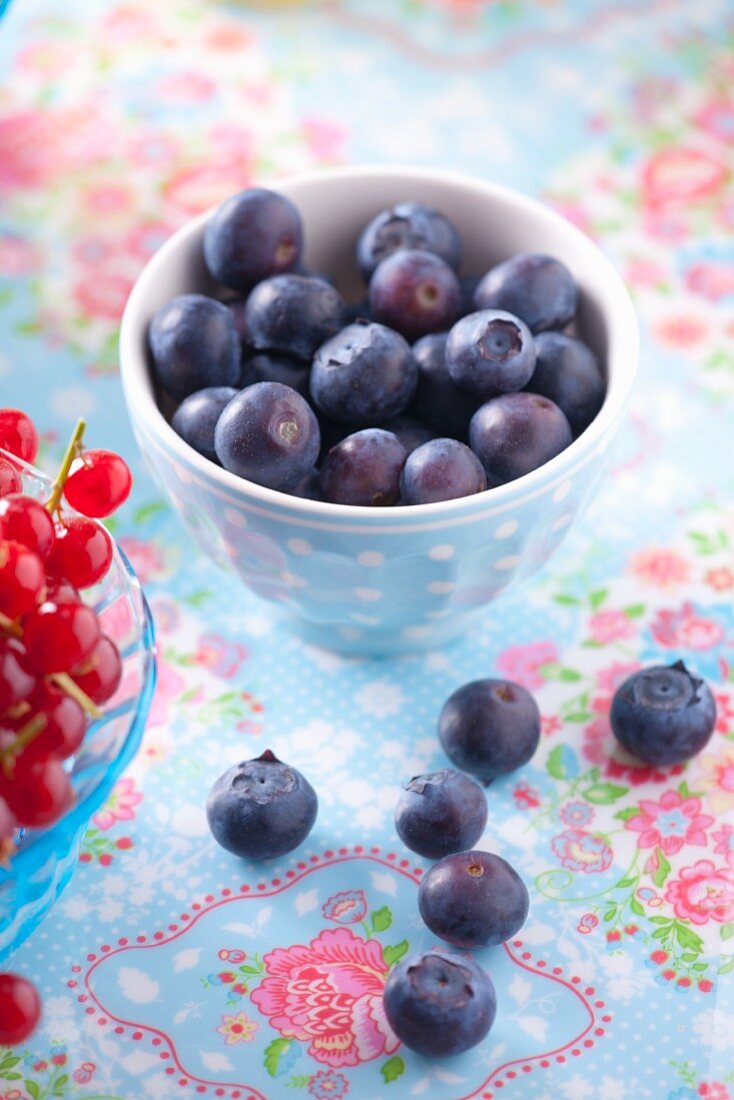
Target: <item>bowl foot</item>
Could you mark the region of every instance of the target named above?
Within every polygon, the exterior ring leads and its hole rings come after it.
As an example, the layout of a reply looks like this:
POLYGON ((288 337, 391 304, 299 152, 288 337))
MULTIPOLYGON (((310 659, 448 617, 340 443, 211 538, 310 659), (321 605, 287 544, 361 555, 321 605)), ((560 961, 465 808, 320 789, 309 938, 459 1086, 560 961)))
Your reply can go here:
POLYGON ((290 614, 283 614, 283 623, 305 643, 348 655, 377 657, 424 652, 442 647, 457 641, 464 636, 487 610, 483 608, 469 613, 452 614, 441 620, 415 625, 370 626, 358 624, 315 623, 290 614))

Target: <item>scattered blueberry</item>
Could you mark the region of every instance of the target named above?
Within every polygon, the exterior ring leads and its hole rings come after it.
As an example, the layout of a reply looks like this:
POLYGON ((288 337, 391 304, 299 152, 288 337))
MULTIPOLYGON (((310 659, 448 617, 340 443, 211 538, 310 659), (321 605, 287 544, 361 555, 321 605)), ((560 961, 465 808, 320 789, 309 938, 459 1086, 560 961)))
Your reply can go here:
POLYGON ((439 719, 439 736, 443 749, 457 767, 475 776, 486 785, 499 776, 516 769, 530 760, 536 750, 540 736, 540 713, 534 698, 522 685, 506 680, 484 679, 468 683, 452 694, 443 706, 439 719))
POLYGON ((424 952, 399 962, 388 975, 383 994, 385 1015, 396 1036, 408 1048, 422 1055, 440 1057, 459 1054, 477 1045, 488 1033, 494 1021, 497 1007, 495 990, 489 975, 470 958, 441 952, 424 952))
POLYGON ((433 208, 419 203, 406 201, 398 203, 376 215, 363 230, 357 245, 357 262, 365 281, 369 282, 377 265, 398 250, 420 250, 435 254, 453 269, 458 270, 461 258, 461 242, 458 232, 448 218, 433 208))
POLYGON ((468 315, 457 322, 449 333, 445 351, 448 373, 455 385, 485 399, 505 393, 519 391, 529 380, 535 367, 536 355, 534 342, 528 327, 514 315, 498 310, 482 310, 468 315))
POLYGON ((412 341, 426 334, 449 328, 459 316, 461 295, 457 275, 444 261, 432 253, 413 250, 395 252, 379 264, 371 278, 369 289, 370 314, 374 319, 394 329, 412 341))
POLYGON ((215 386, 236 386, 240 371, 240 344, 230 311, 221 303, 200 294, 186 294, 173 299, 156 312, 150 324, 148 336, 154 375, 161 386, 178 401, 203 388, 215 386))
POLYGON ((432 773, 416 776, 406 783, 395 810, 395 827, 400 838, 409 849, 427 858, 435 859, 471 848, 483 833, 487 818, 487 804, 485 795, 477 783, 468 776, 451 769, 443 769, 432 773))
POLYGON ((318 278, 292 274, 284 274, 265 279, 254 287, 248 298, 246 316, 250 343, 258 350, 282 351, 304 359, 310 359, 318 347, 335 334, 341 327, 344 308, 343 298, 333 286, 318 278))
POLYGON ((418 891, 418 911, 431 932, 454 946, 470 949, 500 944, 513 937, 525 922, 529 909, 528 891, 521 877, 509 863, 497 855, 476 850, 445 856, 425 874, 418 891))
POLYGON ((409 346, 402 336, 380 324, 362 320, 348 326, 318 349, 313 362, 311 377, 311 394, 318 409, 333 421, 363 426, 382 422, 402 412, 413 397, 417 380, 417 367, 409 346))
POLYGON ((260 757, 235 765, 222 775, 211 788, 206 807, 209 826, 215 840, 230 852, 257 861, 275 858, 290 852, 306 839, 316 819, 318 802, 314 790, 301 773, 278 760, 270 750, 266 750, 260 757))
POLYGON ((315 464, 320 449, 320 434, 317 420, 311 408, 300 395, 285 385, 275 382, 255 383, 240 392, 228 404, 218 420, 215 433, 215 450, 221 464, 228 470, 257 484, 278 490, 288 491, 295 487, 315 464))
POLYGON ((222 284, 236 290, 246 291, 261 280, 291 270, 300 260, 302 241, 301 219, 297 209, 287 198, 275 192, 259 188, 253 188, 234 195, 220 204, 205 228, 203 247, 205 262, 210 274, 222 284))
POLYGON ((549 256, 539 254, 521 253, 494 267, 482 278, 475 292, 474 301, 477 309, 505 310, 521 318, 533 333, 562 328, 572 320, 577 308, 578 292, 576 284, 569 270, 562 262, 549 256))
POLYGON ((425 443, 410 454, 405 464, 401 478, 401 495, 403 504, 414 505, 448 500, 473 495, 487 489, 487 478, 481 463, 475 454, 464 444, 451 438, 437 438, 425 443))
POLYGON ((415 410, 422 420, 442 435, 465 441, 468 437, 470 419, 483 401, 479 396, 458 388, 449 375, 445 352, 449 333, 425 335, 413 345, 413 354, 418 367, 418 384, 415 400, 415 410))
POLYGON ((406 448, 393 433, 377 428, 367 428, 348 436, 330 450, 321 468, 320 485, 324 499, 333 503, 368 506, 387 506, 397 503, 400 493, 400 475, 407 456, 406 448))
POLYGON ((580 435, 596 416, 604 402, 605 384, 595 356, 589 348, 579 340, 558 332, 542 332, 535 339, 537 358, 534 372, 526 388, 555 402, 567 417, 574 436, 580 435))
POLYGON ((550 399, 528 392, 501 395, 485 403, 474 415, 470 424, 470 444, 485 468, 489 487, 494 487, 513 480, 538 468, 565 449, 572 441, 571 428, 563 412, 550 399))
POLYGON ((615 737, 628 752, 652 765, 671 765, 685 762, 702 750, 712 736, 716 721, 716 704, 710 689, 704 680, 693 675, 680 660, 670 666, 656 666, 633 673, 615 692, 610 713, 610 721, 615 737))
POLYGON ((404 446, 409 454, 422 445, 435 437, 435 433, 426 425, 420 421, 406 415, 399 415, 379 425, 382 428, 395 434, 404 446))
POLYGON ((184 441, 211 461, 218 462, 214 445, 215 428, 222 411, 238 391, 232 387, 208 387, 188 396, 181 404, 172 417, 171 426, 184 441))
POLYGON ((292 388, 304 398, 309 399, 310 365, 302 360, 280 352, 261 352, 252 356, 243 366, 241 381, 246 379, 246 384, 253 384, 259 382, 279 382, 292 388))

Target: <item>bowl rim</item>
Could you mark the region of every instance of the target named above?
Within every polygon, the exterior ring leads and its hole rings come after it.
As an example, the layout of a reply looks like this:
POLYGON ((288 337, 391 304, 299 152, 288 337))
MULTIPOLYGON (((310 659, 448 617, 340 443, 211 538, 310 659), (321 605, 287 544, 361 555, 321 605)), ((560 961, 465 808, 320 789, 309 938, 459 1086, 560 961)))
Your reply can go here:
POLYGON ((419 505, 398 505, 385 509, 318 501, 298 497, 251 482, 209 461, 179 438, 157 405, 146 356, 140 354, 142 322, 149 288, 155 283, 159 269, 195 236, 215 213, 218 203, 181 225, 150 258, 136 279, 124 309, 119 337, 121 382, 133 420, 138 416, 153 439, 158 439, 175 458, 218 487, 221 494, 299 514, 307 521, 327 520, 387 522, 389 526, 410 517, 419 522, 474 511, 479 503, 490 504, 493 513, 521 497, 538 494, 545 482, 564 476, 593 457, 606 433, 625 412, 637 374, 639 357, 639 328, 631 297, 618 272, 595 242, 561 214, 540 201, 510 187, 457 171, 414 165, 374 164, 330 167, 263 181, 261 185, 290 194, 289 189, 315 185, 325 180, 340 180, 347 183, 389 177, 396 180, 434 182, 471 191, 487 200, 514 204, 519 213, 542 218, 570 237, 606 276, 607 289, 598 302, 615 333, 615 369, 610 374, 603 406, 588 428, 559 454, 535 470, 515 480, 471 496, 419 505))

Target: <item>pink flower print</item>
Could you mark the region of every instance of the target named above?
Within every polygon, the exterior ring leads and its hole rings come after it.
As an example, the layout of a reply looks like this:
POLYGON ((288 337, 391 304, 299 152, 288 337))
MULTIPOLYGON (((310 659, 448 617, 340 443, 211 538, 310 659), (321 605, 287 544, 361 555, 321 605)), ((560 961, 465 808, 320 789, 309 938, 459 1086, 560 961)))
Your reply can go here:
POLYGON ((234 677, 243 663, 249 656, 249 651, 239 643, 226 639, 218 634, 206 633, 200 638, 198 647, 193 659, 196 664, 207 668, 215 674, 227 679, 234 677))
POLYGON ((340 1100, 347 1095, 349 1087, 348 1079, 343 1075, 332 1070, 321 1070, 311 1077, 308 1086, 308 1092, 317 1100, 340 1100))
POLYGON ((689 236, 688 224, 680 209, 666 206, 650 206, 644 209, 643 224, 644 232, 655 240, 663 242, 667 245, 675 245, 684 242, 689 236))
POLYGON ((163 579, 168 573, 167 564, 162 550, 155 542, 142 540, 132 537, 124 537, 119 540, 119 545, 130 560, 136 573, 143 584, 163 579))
POLYGON ((85 316, 118 322, 121 316, 132 286, 132 280, 113 271, 97 269, 89 272, 77 280, 72 289, 73 296, 78 307, 85 316))
POLYGON ((116 215, 121 211, 128 209, 131 205, 133 197, 131 190, 126 186, 119 184, 103 184, 89 187, 82 196, 82 202, 87 211, 105 216, 116 215))
POLYGON ((723 1083, 715 1082, 707 1083, 702 1081, 698 1087, 698 1095, 707 1100, 731 1100, 730 1092, 723 1083))
POLYGON ((596 642, 604 644, 629 638, 635 634, 635 628, 630 619, 622 610, 606 610, 595 613, 589 620, 589 626, 591 637, 596 642))
POLYGON ((641 668, 641 663, 634 661, 632 662, 616 662, 596 672, 596 683, 599 691, 604 693, 604 697, 597 697, 592 703, 592 709, 599 713, 607 713, 611 703, 611 697, 617 689, 628 677, 641 668))
POLYGON ((613 854, 602 835, 587 833, 578 829, 568 829, 552 840, 551 847, 563 866, 570 870, 585 873, 599 873, 605 871, 612 864, 613 854))
POLYGON ((557 715, 541 715, 541 734, 543 737, 550 736, 562 728, 562 723, 560 719, 557 715))
POLYGON ((669 588, 686 582, 690 575, 690 567, 687 561, 678 552, 664 548, 652 547, 636 554, 631 558, 629 568, 631 573, 644 582, 654 587, 669 588))
POLYGON ((593 698, 590 708, 599 714, 585 727, 583 733, 582 750, 584 757, 593 765, 600 767, 605 777, 614 780, 620 780, 633 786, 655 782, 669 782, 671 777, 682 773, 684 765, 678 764, 660 771, 626 752, 613 736, 609 722, 608 714, 611 703, 611 696, 593 698))
POLYGON ((501 653, 497 660, 497 667, 507 678, 515 681, 530 690, 536 689, 543 686, 544 680, 539 670, 546 664, 558 662, 558 653, 555 643, 548 641, 541 641, 528 644, 510 646, 501 653))
POLYGON ((270 1024, 285 1037, 309 1042, 308 1053, 318 1062, 336 1068, 352 1066, 393 1052, 400 1045, 383 1014, 382 995, 388 971, 381 944, 376 940, 363 940, 346 927, 325 930, 307 945, 297 945, 269 952, 264 957, 267 976, 251 995, 251 999, 262 1013, 270 1018, 270 1024))
POLYGON ((30 274, 37 269, 40 263, 40 256, 36 245, 21 236, 9 233, 0 233, 0 271, 5 278, 12 277, 19 277, 30 274))
POLYGON ((117 251, 109 240, 99 235, 79 238, 72 247, 72 254, 75 261, 84 267, 96 268, 110 260, 117 255, 117 251))
POLYGON ((734 871, 730 868, 716 868, 711 860, 699 860, 693 866, 682 869, 678 877, 668 883, 665 899, 672 904, 677 917, 691 920, 694 924, 701 925, 713 920, 724 924, 734 918, 734 871))
POLYGON ((26 110, 0 117, 0 187, 25 189, 42 186, 54 174, 61 132, 51 112, 26 110))
POLYGON ((551 202, 554 209, 560 214, 575 225, 589 236, 593 236, 593 226, 587 212, 581 204, 568 199, 559 200, 551 198, 551 202))
POLYGON ((255 1034, 259 1027, 258 1023, 247 1016, 246 1012, 241 1012, 235 1015, 223 1015, 220 1026, 216 1028, 217 1032, 225 1037, 226 1045, 233 1045, 241 1043, 247 1043, 253 1041, 255 1034))
POLYGON ((626 281, 634 286, 646 288, 654 288, 666 282, 667 276, 666 270, 661 264, 644 259, 633 259, 628 263, 625 274, 626 281))
POLYGON ((185 680, 180 674, 160 653, 157 662, 157 677, 156 688, 151 707, 148 720, 148 728, 167 725, 170 704, 185 691, 187 685, 185 680))
POLYGON ((594 814, 593 808, 586 802, 578 801, 574 801, 563 806, 559 812, 560 819, 566 824, 577 828, 588 824, 593 820, 594 814))
POLYGON ((157 92, 160 97, 174 103, 184 104, 203 103, 212 98, 217 87, 213 80, 201 73, 194 71, 178 71, 160 80, 157 86, 157 92))
POLYGON ((677 649, 684 648, 700 651, 708 650, 720 643, 724 637, 724 629, 720 623, 699 613, 691 602, 686 602, 677 610, 660 610, 651 625, 651 632, 657 643, 667 648, 677 649))
POLYGON ((641 812, 624 823, 627 829, 639 833, 638 848, 661 848, 666 855, 677 854, 684 845, 705 846, 707 842, 706 829, 714 823, 714 818, 701 812, 701 800, 696 797, 685 798, 676 791, 665 791, 659 802, 643 799, 639 804, 641 812))
POLYGON ((365 916, 368 908, 366 899, 362 890, 339 892, 329 898, 322 908, 322 913, 324 917, 342 924, 353 924, 362 920, 365 916))
POLYGON ((145 263, 150 257, 171 235, 174 227, 169 223, 161 221, 151 220, 141 222, 134 227, 128 235, 125 241, 126 250, 133 258, 145 263))
POLYGON ((219 202, 230 194, 243 189, 251 185, 253 167, 250 159, 239 158, 235 160, 223 160, 215 164, 205 164, 182 168, 165 184, 164 191, 165 198, 182 214, 193 214, 198 213, 219 202))
POLYGON ((138 5, 130 4, 118 4, 105 14, 102 21, 102 27, 109 40, 119 44, 123 42, 138 44, 139 39, 151 37, 155 27, 152 14, 138 5))
POLYGON ((158 166, 165 167, 171 164, 179 152, 179 145, 171 136, 159 131, 144 132, 137 127, 129 137, 127 145, 127 154, 133 165, 137 167, 158 166))
POLYGON ((679 314, 665 319, 659 322, 653 327, 653 331, 658 340, 665 346, 675 350, 691 351, 698 347, 709 335, 710 327, 706 320, 687 314, 679 314))
POLYGON ((727 170, 725 159, 708 151, 683 147, 666 147, 653 154, 643 166, 641 181, 645 201, 652 206, 673 204, 686 205, 699 201, 713 194, 726 180, 727 170))
POLYGON ((734 868, 734 826, 727 824, 723 824, 719 830, 712 832, 712 839, 716 841, 713 851, 725 856, 730 867, 734 868))
POLYGON ((315 118, 303 118, 302 125, 307 143, 311 151, 318 160, 325 161, 335 161, 339 159, 342 153, 346 135, 344 128, 331 122, 315 118))
POLYGON ((695 264, 688 269, 685 276, 685 284, 690 291, 716 303, 721 299, 731 297, 734 293, 734 264, 708 261, 695 264))
POLYGON ((714 697, 716 705, 716 722, 715 729, 725 735, 734 730, 734 707, 732 699, 729 695, 723 692, 715 692, 714 697))
POLYGON ((708 101, 698 113, 695 120, 700 128, 714 137, 726 143, 734 144, 734 100, 722 97, 708 101))
POLYGON ((143 799, 143 795, 135 790, 135 780, 129 777, 122 777, 116 784, 107 801, 92 819, 96 826, 101 830, 110 829, 117 821, 132 821, 135 817, 135 808, 143 799))
POLYGON ((700 765, 703 773, 697 780, 697 785, 704 788, 707 793, 708 804, 717 815, 726 814, 734 808, 734 744, 727 742, 713 755, 705 755, 700 758, 700 765))
POLYGON ((704 577, 705 582, 717 592, 731 591, 734 590, 734 570, 724 566, 708 570, 704 577))

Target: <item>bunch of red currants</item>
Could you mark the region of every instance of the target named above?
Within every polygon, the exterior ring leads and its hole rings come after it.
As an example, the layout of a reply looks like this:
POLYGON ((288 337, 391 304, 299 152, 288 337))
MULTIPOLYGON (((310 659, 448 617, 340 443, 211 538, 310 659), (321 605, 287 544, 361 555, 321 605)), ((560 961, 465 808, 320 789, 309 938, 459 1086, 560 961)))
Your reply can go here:
MULTIPOLYGON (((96 612, 83 601, 80 591, 101 582, 114 558, 112 538, 97 519, 108 516, 128 498, 133 479, 123 458, 107 450, 83 450, 84 421, 78 423, 47 501, 23 494, 22 466, 12 456, 30 464, 35 460, 39 441, 34 423, 19 409, 0 409, 0 498, 0 862, 7 863, 13 857, 18 829, 52 826, 73 804, 73 791, 65 763, 80 747, 90 720, 100 716, 99 707, 113 697, 121 680, 122 664, 116 644, 102 632, 96 612), (63 511, 63 499, 75 512, 63 511)), ((0 974, 0 1044, 25 1040, 37 1023, 40 1005, 34 990, 22 978, 0 974)))

